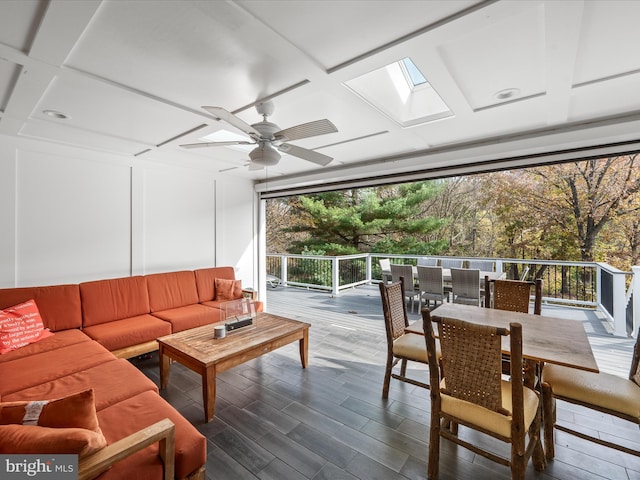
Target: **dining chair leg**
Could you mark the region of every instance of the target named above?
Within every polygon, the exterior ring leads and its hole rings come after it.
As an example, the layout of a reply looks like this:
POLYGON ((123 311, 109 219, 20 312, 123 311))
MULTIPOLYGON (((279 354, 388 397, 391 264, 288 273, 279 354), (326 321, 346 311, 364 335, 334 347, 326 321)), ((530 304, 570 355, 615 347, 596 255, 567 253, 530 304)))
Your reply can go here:
POLYGON ((431 414, 431 422, 429 444, 428 464, 427 471, 427 478, 430 480, 435 480, 438 478, 439 470, 439 461, 440 439, 440 420, 435 412, 431 414))
POLYGON ((554 434, 554 426, 556 422, 556 402, 553 397, 551 387, 546 383, 542 383, 541 385, 543 409, 544 435, 544 451, 547 460, 551 460, 555 457, 554 434))
POLYGON ((389 392, 390 384, 392 369, 394 365, 394 360, 392 356, 388 354, 387 360, 384 379, 382 397, 383 399, 387 399, 389 392))
POLYGON ((401 376, 405 377, 406 376, 407 362, 408 364, 407 359, 402 359, 401 366, 401 371, 400 369, 401 376))

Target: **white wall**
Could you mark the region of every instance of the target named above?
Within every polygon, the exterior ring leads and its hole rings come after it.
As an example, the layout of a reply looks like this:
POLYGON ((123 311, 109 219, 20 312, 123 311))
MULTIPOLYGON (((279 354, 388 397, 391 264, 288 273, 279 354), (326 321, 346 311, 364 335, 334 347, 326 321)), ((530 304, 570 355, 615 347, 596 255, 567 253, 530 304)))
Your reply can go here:
POLYGON ((255 196, 252 182, 220 175, 214 172, 174 167, 151 161, 0 135, 0 288, 65 283, 175 270, 232 265, 245 286, 257 286, 257 249, 255 243, 255 196))

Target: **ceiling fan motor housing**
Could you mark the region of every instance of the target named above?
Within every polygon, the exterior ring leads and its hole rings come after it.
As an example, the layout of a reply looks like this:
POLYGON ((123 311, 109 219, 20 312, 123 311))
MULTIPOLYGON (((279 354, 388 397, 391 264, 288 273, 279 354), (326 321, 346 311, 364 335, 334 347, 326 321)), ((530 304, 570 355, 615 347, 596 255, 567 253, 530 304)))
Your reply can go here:
POLYGON ((281 157, 277 150, 274 148, 270 142, 260 141, 258 146, 248 154, 250 158, 252 163, 259 165, 266 166, 272 166, 276 165, 279 161, 281 157))

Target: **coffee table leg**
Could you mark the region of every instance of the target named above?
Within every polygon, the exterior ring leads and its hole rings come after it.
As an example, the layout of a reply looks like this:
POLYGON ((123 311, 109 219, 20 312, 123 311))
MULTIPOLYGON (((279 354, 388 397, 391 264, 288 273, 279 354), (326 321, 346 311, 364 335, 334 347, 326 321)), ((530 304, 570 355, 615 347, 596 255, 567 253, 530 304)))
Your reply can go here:
POLYGON ((216 393, 216 372, 215 365, 211 367, 207 368, 202 380, 203 395, 203 399, 205 414, 205 421, 208 422, 212 420, 214 416, 216 393))
POLYGON ((167 387, 170 370, 170 358, 166 355, 164 355, 164 349, 162 345, 159 345, 160 370, 160 388, 164 389, 167 387))
POLYGON ((302 366, 304 368, 306 368, 308 363, 308 328, 303 329, 303 338, 299 342, 300 354, 302 366))

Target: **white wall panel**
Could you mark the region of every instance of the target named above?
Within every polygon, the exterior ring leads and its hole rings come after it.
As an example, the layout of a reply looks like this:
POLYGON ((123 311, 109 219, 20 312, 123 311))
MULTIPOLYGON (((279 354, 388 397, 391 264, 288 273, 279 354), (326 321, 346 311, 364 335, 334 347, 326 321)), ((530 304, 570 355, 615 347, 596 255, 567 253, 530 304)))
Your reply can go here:
POLYGON ((73 283, 89 280, 130 275, 131 261, 131 215, 130 204, 131 174, 128 166, 90 161, 84 158, 54 156, 27 150, 18 150, 16 184, 17 214, 16 285, 52 284, 68 282, 73 283))
POLYGON ((144 274, 184 269, 192 269, 215 266, 216 227, 215 181, 209 174, 169 168, 146 170, 144 174, 143 197, 143 240, 144 274))
POLYGON ((251 183, 245 180, 229 178, 219 182, 217 192, 218 218, 217 255, 218 265, 234 265, 236 269, 236 278, 241 279, 244 287, 258 288, 257 277, 256 225, 254 207, 254 200, 255 196, 251 183))
POLYGON ((11 145, 4 143, 0 143, 0 288, 9 288, 14 286, 15 282, 15 263, 14 259, 15 251, 15 239, 16 234, 15 227, 15 150, 11 145))

